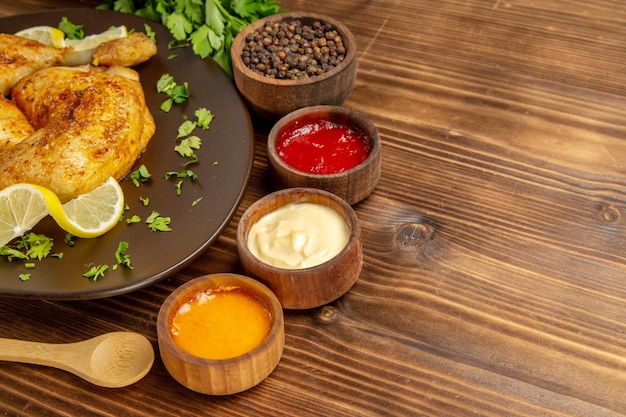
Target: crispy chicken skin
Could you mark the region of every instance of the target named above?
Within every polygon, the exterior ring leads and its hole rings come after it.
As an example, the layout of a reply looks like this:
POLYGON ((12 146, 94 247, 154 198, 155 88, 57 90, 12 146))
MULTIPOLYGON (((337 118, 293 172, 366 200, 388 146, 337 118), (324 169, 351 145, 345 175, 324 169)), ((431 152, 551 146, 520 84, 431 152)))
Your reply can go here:
POLYGON ((19 80, 12 90, 13 101, 30 121, 36 131, 22 141, 7 148, 0 148, 0 189, 15 183, 25 182, 38 184, 53 190, 63 202, 94 189, 110 176, 119 178, 128 172, 155 132, 154 121, 146 105, 143 91, 136 72, 128 68, 118 67, 103 69, 92 67, 53 67, 40 70, 19 80))
POLYGON ((93 59, 92 64, 96 66, 112 66, 116 65, 127 66, 135 66, 146 61, 151 57, 156 54, 157 50, 156 44, 142 32, 134 32, 127 37, 106 42, 98 46, 93 55, 93 59))
POLYGON ((36 41, 26 39, 15 35, 0 33, 0 90, 3 96, 8 96, 13 85, 21 78, 31 74, 40 69, 59 65, 74 66, 89 64, 108 67, 117 65, 128 66, 135 66, 148 60, 157 53, 156 44, 143 33, 135 32, 127 37, 102 43, 95 50, 75 51, 70 47, 66 48, 57 48, 46 46, 36 41))
POLYGON ((7 99, 3 96, 0 95, 0 149, 6 149, 20 142, 25 138, 33 134, 35 130, 26 117, 16 105, 13 101, 7 99))
POLYGON ((0 33, 0 90, 3 96, 8 96, 13 85, 20 79, 40 69, 62 64, 66 50, 46 46, 36 41, 30 40, 14 35, 0 33))

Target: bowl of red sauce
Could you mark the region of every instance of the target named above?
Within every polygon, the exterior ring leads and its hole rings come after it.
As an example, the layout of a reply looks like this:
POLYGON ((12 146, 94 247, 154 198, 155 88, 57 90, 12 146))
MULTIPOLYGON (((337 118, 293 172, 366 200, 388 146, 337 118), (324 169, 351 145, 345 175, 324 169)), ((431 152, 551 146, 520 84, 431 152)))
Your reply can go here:
POLYGON ((322 306, 339 298, 349 291, 358 279, 362 268, 363 260, 360 225, 354 210, 347 202, 336 195, 324 190, 313 188, 287 188, 269 194, 253 203, 243 214, 237 228, 236 243, 241 265, 244 273, 262 282, 270 288, 285 309, 301 310, 322 306))
POLYGON ((378 184, 381 171, 381 145, 378 130, 368 118, 358 111, 340 106, 319 105, 307 107, 291 112, 279 120, 272 128, 268 137, 267 146, 270 181, 275 189, 294 187, 307 187, 323 189, 339 196, 352 205, 368 197, 378 184))
POLYGON ((213 395, 230 395, 252 388, 268 377, 280 361, 284 345, 284 318, 281 304, 270 289, 258 281, 243 275, 223 273, 202 276, 187 282, 170 294, 162 305, 157 318, 157 335, 161 358, 167 370, 179 383, 196 392, 213 395))

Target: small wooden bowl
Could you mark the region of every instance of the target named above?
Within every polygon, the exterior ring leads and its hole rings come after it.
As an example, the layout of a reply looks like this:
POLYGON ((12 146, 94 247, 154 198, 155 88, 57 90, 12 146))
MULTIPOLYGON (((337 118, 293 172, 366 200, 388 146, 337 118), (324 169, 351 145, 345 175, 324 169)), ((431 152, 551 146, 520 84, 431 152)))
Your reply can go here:
POLYGON ((370 194, 378 184, 381 172, 381 141, 377 128, 369 119, 359 112, 351 109, 339 106, 311 106, 294 111, 280 119, 272 128, 268 137, 267 145, 269 172, 269 177, 274 189, 293 187, 307 187, 323 189, 339 196, 352 205, 358 203, 370 194), (330 121, 361 132, 369 141, 371 145, 369 156, 361 164, 342 172, 331 174, 314 174, 301 171, 287 164, 279 155, 276 148, 277 142, 284 132, 292 130, 294 126, 320 121, 330 121))
POLYGON ((357 279, 362 268, 363 260, 361 241, 361 230, 355 212, 349 204, 337 196, 324 190, 308 188, 292 188, 275 192, 264 197, 252 204, 244 213, 238 225, 236 237, 236 242, 241 264, 245 273, 260 280, 272 290, 285 309, 306 309, 321 306, 339 298, 351 288, 357 279), (265 215, 292 202, 306 202, 315 203, 329 207, 337 211, 347 223, 349 230, 348 242, 341 252, 331 259, 319 265, 301 269, 285 269, 273 266, 257 258, 248 248, 248 236, 251 227, 265 215))
POLYGON ((355 37, 345 25, 333 18, 319 14, 304 12, 293 12, 274 15, 260 19, 244 28, 235 38, 231 47, 231 56, 234 81, 239 91, 246 100, 252 110, 261 116, 269 120, 276 120, 292 111, 303 107, 322 104, 341 105, 351 92, 355 82, 357 67, 357 46, 355 37), (323 74, 304 79, 292 80, 271 78, 257 73, 246 67, 242 59, 242 53, 246 44, 246 38, 248 34, 264 27, 267 22, 278 22, 291 21, 297 19, 304 24, 312 24, 315 20, 331 24, 342 37, 346 52, 345 59, 333 69, 323 74))
POLYGON ((161 307, 157 319, 157 335, 161 358, 167 370, 179 383, 196 392, 213 395, 231 395, 252 388, 270 375, 277 365, 282 355, 284 344, 284 321, 282 308, 276 296, 263 284, 251 278, 241 275, 224 273, 207 275, 188 281, 169 295, 161 307), (206 359, 190 354, 175 342, 171 333, 171 321, 175 314, 183 303, 187 302, 199 292, 211 288, 218 288, 222 286, 240 286, 254 294, 267 305, 271 314, 271 328, 266 338, 259 346, 244 354, 228 359, 206 359))

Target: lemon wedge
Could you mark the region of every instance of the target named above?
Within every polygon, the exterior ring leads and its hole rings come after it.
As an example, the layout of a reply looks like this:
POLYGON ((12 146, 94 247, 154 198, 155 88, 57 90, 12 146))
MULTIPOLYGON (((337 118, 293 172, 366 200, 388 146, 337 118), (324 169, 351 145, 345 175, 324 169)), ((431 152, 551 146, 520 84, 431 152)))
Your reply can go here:
POLYGON ((71 47, 75 51, 83 51, 96 48, 101 44, 113 40, 124 38, 128 37, 128 32, 126 26, 120 26, 112 27, 105 31, 100 33, 87 36, 82 39, 73 40, 71 39, 66 39, 64 43, 65 47, 71 47))
POLYGON ((57 48, 63 48, 65 45, 65 36, 64 32, 54 27, 48 26, 35 26, 19 31, 14 35, 37 41, 47 46, 51 46, 57 48))
POLYGON ((7 187, 0 192, 0 247, 14 239, 22 235, 33 227, 43 218, 50 214, 42 194, 36 187, 23 184, 18 184, 7 187))
POLYGON ((123 192, 119 184, 114 178, 110 177, 102 184, 90 192, 79 196, 62 205, 54 193, 46 189, 42 193, 46 201, 50 214, 61 228, 75 236, 85 238, 92 238, 102 235, 114 227, 119 221, 124 209, 124 197, 123 192))
POLYGON ((119 183, 113 178, 108 178, 105 182, 90 192, 62 204, 54 192, 44 187, 31 184, 15 184, 0 191, 0 246, 4 245, 32 228, 43 218, 49 214, 63 230, 75 236, 83 238, 91 238, 99 236, 109 231, 118 223, 124 208, 124 195, 119 183))

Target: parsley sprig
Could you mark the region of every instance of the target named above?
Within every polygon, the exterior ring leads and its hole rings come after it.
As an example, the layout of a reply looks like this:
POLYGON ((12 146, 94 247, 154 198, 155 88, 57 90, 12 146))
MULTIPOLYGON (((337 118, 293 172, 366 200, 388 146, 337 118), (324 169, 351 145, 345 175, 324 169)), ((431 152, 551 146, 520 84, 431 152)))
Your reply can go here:
POLYGON ((175 103, 178 104, 185 102, 189 97, 188 85, 187 81, 182 84, 177 84, 173 76, 166 73, 161 76, 157 82, 157 91, 168 96, 162 104, 161 103, 160 109, 165 112, 169 112, 175 103))
POLYGON ((87 272, 83 274, 84 277, 92 279, 93 281, 97 281, 99 278, 103 277, 106 271, 108 270, 109 266, 105 264, 106 265, 100 265, 92 266, 87 272))
POLYGON ((145 221, 150 229, 150 230, 154 231, 167 232, 173 230, 168 226, 171 222, 171 217, 162 217, 159 212, 153 211, 149 217, 145 221))
POLYGON ((194 52, 203 58, 211 56, 228 74, 232 74, 232 67, 230 59, 230 48, 235 37, 244 27, 260 18, 280 12, 278 1, 274 0, 103 0, 100 8, 138 15, 164 24, 168 29, 177 43, 186 45, 190 44, 194 52))
POLYGON ((146 182, 147 181, 151 178, 151 174, 147 168, 143 163, 139 168, 131 172, 130 175, 131 180, 136 187, 139 187, 140 183, 146 182))
POLYGON ((121 241, 118 246, 118 248, 115 253, 115 256, 117 264, 113 266, 115 268, 119 265, 123 266, 129 269, 134 269, 131 263, 130 256, 126 252, 129 246, 128 242, 124 241, 121 241))
POLYGON ((63 16, 61 21, 59 22, 58 27, 60 30, 64 32, 67 38, 72 40, 83 39, 85 36, 84 30, 82 25, 75 24, 68 19, 67 17, 63 16))

